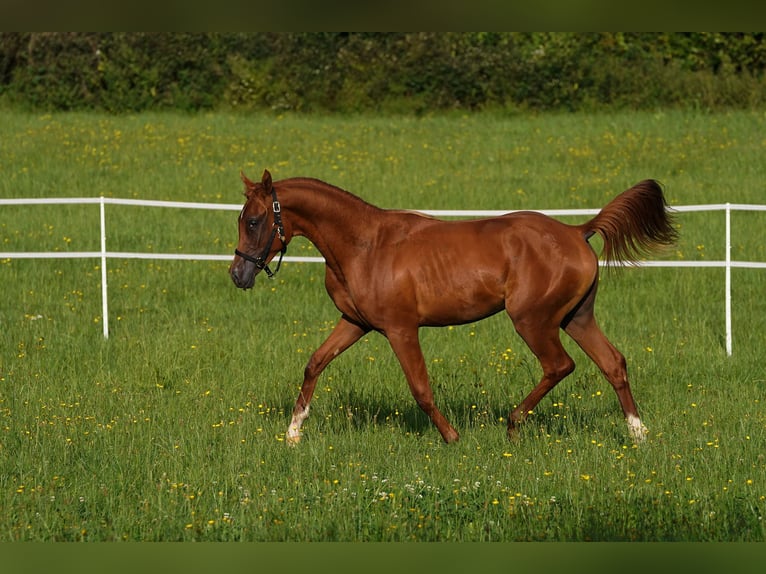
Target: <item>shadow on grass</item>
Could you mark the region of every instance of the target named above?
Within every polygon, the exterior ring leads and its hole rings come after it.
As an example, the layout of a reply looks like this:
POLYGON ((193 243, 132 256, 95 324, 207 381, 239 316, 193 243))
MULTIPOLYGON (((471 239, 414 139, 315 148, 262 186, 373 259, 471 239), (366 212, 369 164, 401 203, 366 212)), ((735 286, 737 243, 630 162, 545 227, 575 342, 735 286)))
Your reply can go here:
MULTIPOLYGON (((424 435, 432 433, 439 436, 435 426, 409 395, 400 399, 362 397, 357 399, 350 392, 342 403, 332 407, 325 404, 313 403, 311 413, 304 428, 310 433, 310 428, 321 424, 323 432, 338 433, 351 432, 358 433, 383 428, 400 428, 402 434, 424 435)), ((629 440, 628 431, 618 405, 599 405, 595 408, 590 408, 586 405, 571 407, 563 417, 551 400, 544 403, 518 427, 519 437, 539 435, 563 438, 580 435, 598 436, 600 440, 622 444, 629 440)), ((498 401, 478 406, 472 402, 448 398, 437 402, 437 406, 460 435, 479 428, 488 428, 502 436, 506 435, 508 418, 512 405, 498 401)), ((284 401, 285 426, 287 426, 294 403, 284 401)))

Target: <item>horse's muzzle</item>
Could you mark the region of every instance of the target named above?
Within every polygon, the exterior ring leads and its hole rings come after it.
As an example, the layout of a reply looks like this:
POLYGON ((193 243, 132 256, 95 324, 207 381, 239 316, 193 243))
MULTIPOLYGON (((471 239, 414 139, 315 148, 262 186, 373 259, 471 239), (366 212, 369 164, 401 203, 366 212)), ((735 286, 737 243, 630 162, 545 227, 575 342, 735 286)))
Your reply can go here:
POLYGON ((254 264, 241 260, 240 261, 232 263, 229 270, 230 276, 236 287, 246 290, 252 288, 254 285, 256 274, 256 269, 254 264))

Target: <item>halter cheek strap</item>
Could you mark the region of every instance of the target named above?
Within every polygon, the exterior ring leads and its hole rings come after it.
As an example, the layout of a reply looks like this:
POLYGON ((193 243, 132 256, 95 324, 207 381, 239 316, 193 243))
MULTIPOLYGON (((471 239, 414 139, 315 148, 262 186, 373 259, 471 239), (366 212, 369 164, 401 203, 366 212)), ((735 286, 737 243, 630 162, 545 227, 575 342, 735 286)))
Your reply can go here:
POLYGON ((235 249, 235 254, 244 259, 254 264, 257 269, 265 271, 267 275, 270 279, 274 277, 281 267, 282 260, 287 250, 287 242, 281 216, 281 206, 277 198, 275 189, 272 185, 272 206, 274 218, 272 233, 268 241, 259 255, 254 257, 235 249), (282 244, 279 259, 275 271, 271 271, 266 262, 272 247, 274 240, 278 236, 282 244))

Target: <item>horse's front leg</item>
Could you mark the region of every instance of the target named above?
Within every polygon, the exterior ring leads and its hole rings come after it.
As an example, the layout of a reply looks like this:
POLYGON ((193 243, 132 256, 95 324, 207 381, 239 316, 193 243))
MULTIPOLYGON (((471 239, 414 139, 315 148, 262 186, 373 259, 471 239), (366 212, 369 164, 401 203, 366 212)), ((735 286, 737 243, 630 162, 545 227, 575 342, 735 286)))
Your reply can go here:
POLYGON ((313 395, 318 377, 330 362, 366 334, 369 330, 349 321, 342 316, 339 322, 326 340, 312 355, 304 371, 304 380, 293 411, 291 421, 287 431, 286 438, 288 443, 295 444, 301 440, 301 426, 308 416, 310 403, 313 395))
POLYGON ((428 415, 432 422, 436 426, 445 442, 449 443, 459 440, 459 435, 435 405, 434 399, 425 362, 419 342, 418 331, 417 328, 385 333, 392 348, 399 361, 408 382, 412 394, 420 408, 428 415))

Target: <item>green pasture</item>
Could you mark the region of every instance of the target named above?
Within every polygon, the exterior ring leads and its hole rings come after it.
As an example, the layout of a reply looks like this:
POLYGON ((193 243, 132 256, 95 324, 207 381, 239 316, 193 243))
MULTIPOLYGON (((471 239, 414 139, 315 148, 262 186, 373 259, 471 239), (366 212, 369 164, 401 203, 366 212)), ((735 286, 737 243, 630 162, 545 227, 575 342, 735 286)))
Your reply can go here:
MULTIPOLYGON (((302 442, 293 449, 283 439, 306 361, 339 317, 325 292, 321 265, 287 262, 275 280, 259 277, 252 291, 237 291, 227 275, 227 262, 113 259, 107 262, 110 337, 102 337, 101 271, 99 259, 0 259, 0 540, 69 541, 586 541, 766 541, 766 371, 764 363, 765 270, 733 269, 733 356, 725 353, 724 270, 716 268, 641 268, 602 273, 597 313, 604 332, 627 357, 632 388, 650 436, 641 446, 632 445, 614 393, 593 364, 566 339, 579 368, 543 400, 512 443, 505 439, 506 416, 540 378, 539 366, 503 314, 472 325, 421 331, 438 405, 462 436, 449 447, 418 409, 384 337, 372 333, 332 364, 320 380, 302 442)), ((670 204, 766 203, 766 112, 711 114, 692 112, 522 115, 460 114, 418 118, 357 116, 19 114, 0 110, 0 197, 116 197, 241 204, 240 170, 257 179, 265 167, 278 179, 293 176, 320 177, 383 207, 422 209, 551 209, 600 207, 640 178, 660 179, 670 204)), ((230 254, 236 243, 236 211, 199 211, 107 205, 108 250, 230 254)), ((97 251, 100 243, 98 206, 0 206, 0 251, 97 251)), ((677 214, 681 242, 661 257, 686 262, 724 259, 724 212, 677 214)), ((733 212, 733 259, 766 262, 763 234, 766 213, 733 212)), ((296 239, 289 255, 317 255, 309 243, 296 239)))

